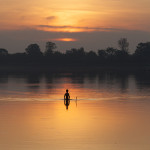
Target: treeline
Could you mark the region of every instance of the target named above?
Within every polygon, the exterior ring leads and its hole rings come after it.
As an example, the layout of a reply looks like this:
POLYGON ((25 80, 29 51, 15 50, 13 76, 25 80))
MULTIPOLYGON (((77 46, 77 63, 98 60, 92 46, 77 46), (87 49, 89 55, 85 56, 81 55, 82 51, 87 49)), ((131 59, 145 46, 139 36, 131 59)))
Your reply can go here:
POLYGON ((53 66, 57 65, 61 66, 65 65, 74 66, 93 66, 118 65, 124 65, 128 66, 133 65, 149 65, 150 63, 150 42, 143 43, 139 43, 136 48, 135 52, 133 54, 129 54, 129 44, 126 38, 122 38, 118 40, 118 45, 119 49, 113 48, 114 47, 109 47, 105 49, 100 49, 96 51, 98 52, 92 51, 86 52, 83 47, 79 48, 80 49, 73 48, 69 50, 68 50, 64 53, 61 52, 56 50, 57 47, 55 43, 51 42, 46 42, 46 44, 44 52, 42 52, 38 44, 29 44, 23 53, 19 53, 9 54, 9 53, 6 49, 0 48, 0 64, 1 66, 8 65, 22 65, 20 66, 29 65, 41 65, 48 66, 53 65, 53 66))

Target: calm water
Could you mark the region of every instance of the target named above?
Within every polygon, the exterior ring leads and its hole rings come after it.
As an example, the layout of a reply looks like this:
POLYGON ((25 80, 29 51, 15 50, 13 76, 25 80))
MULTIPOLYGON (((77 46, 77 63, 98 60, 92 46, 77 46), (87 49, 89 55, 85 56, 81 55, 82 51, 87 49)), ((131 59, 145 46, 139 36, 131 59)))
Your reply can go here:
POLYGON ((78 150, 126 150, 150 150, 150 73, 134 73, 130 74, 122 73, 75 74, 70 73, 64 74, 52 74, 0 74, 0 149, 5 150, 78 150), (69 106, 64 105, 63 95, 68 87, 71 96, 71 100, 69 106))

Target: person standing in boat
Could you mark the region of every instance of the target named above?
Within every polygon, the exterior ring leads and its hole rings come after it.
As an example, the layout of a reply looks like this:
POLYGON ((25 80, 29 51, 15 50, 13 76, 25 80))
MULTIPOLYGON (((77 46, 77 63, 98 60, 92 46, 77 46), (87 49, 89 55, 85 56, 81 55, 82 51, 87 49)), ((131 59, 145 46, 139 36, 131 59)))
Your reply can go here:
POLYGON ((68 89, 66 89, 66 93, 64 95, 64 100, 70 100, 70 96, 68 92, 68 89))

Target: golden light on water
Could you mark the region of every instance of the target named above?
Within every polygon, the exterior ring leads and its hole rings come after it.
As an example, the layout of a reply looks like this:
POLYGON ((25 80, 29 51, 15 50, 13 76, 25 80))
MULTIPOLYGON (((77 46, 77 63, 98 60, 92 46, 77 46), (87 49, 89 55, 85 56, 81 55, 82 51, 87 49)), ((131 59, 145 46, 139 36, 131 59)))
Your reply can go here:
MULTIPOLYGON (((138 86, 134 86, 134 79, 128 80, 129 87, 124 87, 123 91, 121 90, 123 85, 122 80, 118 80, 118 75, 115 79, 116 83, 110 86, 112 84, 108 78, 107 81, 103 78, 99 80, 98 76, 78 76, 68 73, 64 74, 55 74, 51 79, 51 76, 47 75, 48 78, 40 78, 39 82, 35 83, 27 82, 29 78, 10 77, 8 83, 1 83, 0 96, 0 148, 3 150, 39 150, 48 149, 65 150, 67 149, 72 150, 76 149, 89 150, 93 149, 96 150, 102 149, 103 150, 138 150, 136 149, 148 150, 150 147, 149 140, 150 142, 150 118, 149 120, 150 112, 149 89, 146 93, 145 87, 141 88, 139 93, 139 89, 133 89, 133 87, 139 88, 138 86), (64 102, 63 95, 68 88, 71 96, 70 105, 69 103, 68 110, 64 102), (128 88, 128 92, 124 90, 128 88)), ((111 81, 115 81, 113 77, 111 81)))
MULTIPOLYGON (((125 150, 132 148, 134 150, 143 148, 143 145, 147 145, 149 149, 149 126, 150 122, 147 118, 149 114, 149 107, 145 110, 141 109, 141 103, 134 103, 133 101, 124 105, 124 103, 107 101, 78 101, 78 106, 76 106, 75 101, 71 101, 68 112, 65 108, 63 101, 39 102, 34 101, 30 102, 13 102, 1 103, 0 108, 1 130, 0 139, 0 143, 3 150, 13 149, 18 150, 27 148, 31 150, 42 150, 44 147, 48 149, 63 149, 61 150, 69 149, 71 150, 80 148, 81 146, 83 150, 88 150, 92 147, 95 149, 101 149, 105 150, 109 149, 114 150, 118 150, 122 147, 126 146, 125 150), (144 124, 144 127, 141 126, 144 124)), ((144 150, 147 149, 144 146, 144 150)))

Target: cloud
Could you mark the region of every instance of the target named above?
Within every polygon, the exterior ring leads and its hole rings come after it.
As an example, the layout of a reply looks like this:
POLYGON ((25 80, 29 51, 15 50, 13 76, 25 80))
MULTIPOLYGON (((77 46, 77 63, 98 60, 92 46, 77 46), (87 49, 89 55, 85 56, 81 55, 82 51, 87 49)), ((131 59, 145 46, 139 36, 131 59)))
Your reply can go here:
POLYGON ((59 26, 45 25, 38 25, 35 27, 41 28, 56 29, 79 29, 85 31, 121 31, 124 29, 114 28, 110 28, 96 27, 89 27, 83 26, 85 27, 75 26, 59 26))
POLYGON ((53 20, 54 20, 58 17, 54 16, 49 16, 45 18, 50 21, 53 20))

